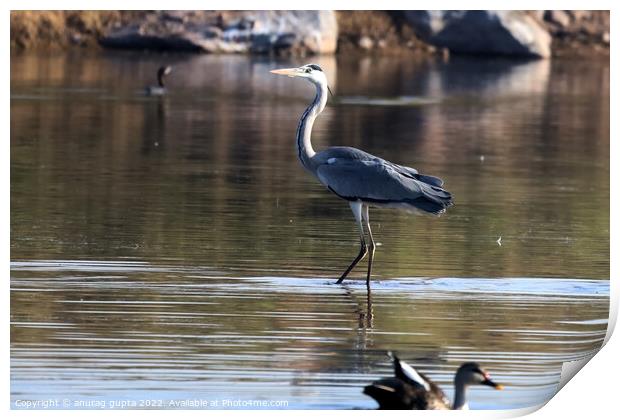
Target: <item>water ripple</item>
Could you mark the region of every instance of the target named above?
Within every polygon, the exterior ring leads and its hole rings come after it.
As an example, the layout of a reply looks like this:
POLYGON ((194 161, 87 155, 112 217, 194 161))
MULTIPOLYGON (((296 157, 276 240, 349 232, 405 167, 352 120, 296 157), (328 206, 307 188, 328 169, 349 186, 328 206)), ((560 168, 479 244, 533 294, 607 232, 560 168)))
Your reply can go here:
POLYGON ((454 368, 464 361, 479 361, 489 368, 498 381, 508 384, 501 397, 485 389, 472 389, 472 405, 479 408, 521 407, 541 402, 555 391, 562 362, 590 354, 604 340, 609 290, 608 281, 574 279, 506 278, 398 278, 373 282, 370 297, 363 282, 351 281, 339 286, 329 279, 270 276, 253 277, 201 267, 130 261, 33 260, 12 262, 11 297, 11 399, 59 397, 77 399, 148 398, 181 399, 191 394, 206 398, 285 399, 291 408, 372 408, 375 404, 360 393, 364 385, 391 372, 385 350, 394 350, 450 390, 454 368))

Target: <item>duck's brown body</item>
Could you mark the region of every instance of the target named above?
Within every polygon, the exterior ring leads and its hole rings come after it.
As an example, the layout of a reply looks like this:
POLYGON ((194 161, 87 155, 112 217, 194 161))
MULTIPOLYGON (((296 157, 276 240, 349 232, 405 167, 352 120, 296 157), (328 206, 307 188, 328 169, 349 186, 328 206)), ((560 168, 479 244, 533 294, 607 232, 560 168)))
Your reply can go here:
POLYGON ((365 387, 363 392, 376 400, 379 404, 379 409, 388 410, 450 410, 451 408, 449 400, 437 385, 431 382, 424 375, 423 378, 430 384, 430 389, 428 392, 422 387, 414 385, 396 377, 380 379, 365 387))

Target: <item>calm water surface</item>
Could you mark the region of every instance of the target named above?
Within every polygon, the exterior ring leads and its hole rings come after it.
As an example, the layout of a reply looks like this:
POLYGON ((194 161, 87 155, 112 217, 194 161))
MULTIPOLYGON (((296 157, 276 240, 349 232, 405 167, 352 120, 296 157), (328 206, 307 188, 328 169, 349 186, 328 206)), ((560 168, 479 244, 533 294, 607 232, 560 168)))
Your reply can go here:
MULTIPOLYGON (((385 350, 395 350, 451 392, 452 371, 463 361, 476 360, 485 365, 506 390, 471 389, 472 408, 514 408, 543 403, 556 389, 561 363, 590 353, 601 345, 608 319, 609 239, 609 62, 553 61, 522 62, 454 59, 449 62, 395 59, 315 59, 328 73, 335 97, 316 123, 313 138, 316 150, 329 145, 351 145, 443 178, 456 203, 442 218, 416 217, 385 209, 371 211, 372 230, 379 244, 374 270, 377 280, 369 297, 362 282, 352 280, 341 287, 332 284, 358 250, 356 229, 349 208, 304 172, 296 158, 293 139, 298 119, 314 92, 308 84, 268 74, 269 69, 300 64, 263 58, 105 53, 100 55, 12 56, 11 64, 11 402, 52 398, 88 401, 155 399, 170 408, 169 402, 195 398, 210 400, 284 400, 290 408, 372 408, 377 405, 360 391, 369 381, 391 373, 385 350), (163 61, 174 66, 167 98, 147 98, 141 93, 163 61)), ((351 278, 363 278, 364 263, 351 278)))

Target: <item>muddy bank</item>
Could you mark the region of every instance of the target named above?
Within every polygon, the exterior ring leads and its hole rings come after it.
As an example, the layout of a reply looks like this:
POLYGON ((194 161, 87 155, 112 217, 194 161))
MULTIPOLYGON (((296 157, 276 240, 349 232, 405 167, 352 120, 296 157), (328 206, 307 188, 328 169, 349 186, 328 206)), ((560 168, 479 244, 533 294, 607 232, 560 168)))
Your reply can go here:
POLYGON ((546 11, 512 12, 509 19, 494 11, 477 13, 464 11, 445 12, 365 11, 312 11, 238 12, 216 11, 175 12, 139 11, 12 11, 10 19, 11 51, 18 51, 38 49, 53 50, 76 48, 98 49, 103 47, 118 48, 183 50, 213 53, 245 53, 302 55, 359 52, 369 54, 438 54, 457 53, 502 54, 513 55, 515 51, 523 55, 542 56, 609 56, 609 11, 546 11), (450 37, 450 32, 459 33, 458 23, 464 28, 471 27, 472 23, 485 26, 490 40, 505 38, 504 43, 511 48, 498 49, 496 41, 489 46, 476 45, 475 29, 470 40, 450 37), (539 47, 532 49, 514 47, 522 37, 530 39, 533 33, 538 39, 539 47), (443 32, 425 33, 425 23, 432 21, 432 28, 441 28, 443 32), (524 22, 531 32, 524 35, 520 32, 524 22), (514 21, 516 17, 519 21, 512 29, 507 21, 514 21))

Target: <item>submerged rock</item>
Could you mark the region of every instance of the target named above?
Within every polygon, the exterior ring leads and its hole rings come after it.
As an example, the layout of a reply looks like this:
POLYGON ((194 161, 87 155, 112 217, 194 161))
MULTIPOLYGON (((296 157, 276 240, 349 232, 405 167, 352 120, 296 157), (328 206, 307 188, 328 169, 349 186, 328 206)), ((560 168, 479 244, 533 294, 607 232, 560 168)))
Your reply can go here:
POLYGON ((336 18, 334 11, 262 11, 240 12, 188 12, 152 12, 142 19, 113 30, 100 40, 101 45, 115 48, 199 51, 213 53, 267 53, 287 50, 303 54, 315 54, 334 53, 336 49, 338 33, 336 18))
POLYGON ((426 41, 439 47, 444 47, 456 53, 523 56, 538 57, 550 57, 551 36, 536 18, 522 11, 407 11, 405 15, 415 32, 426 41))

